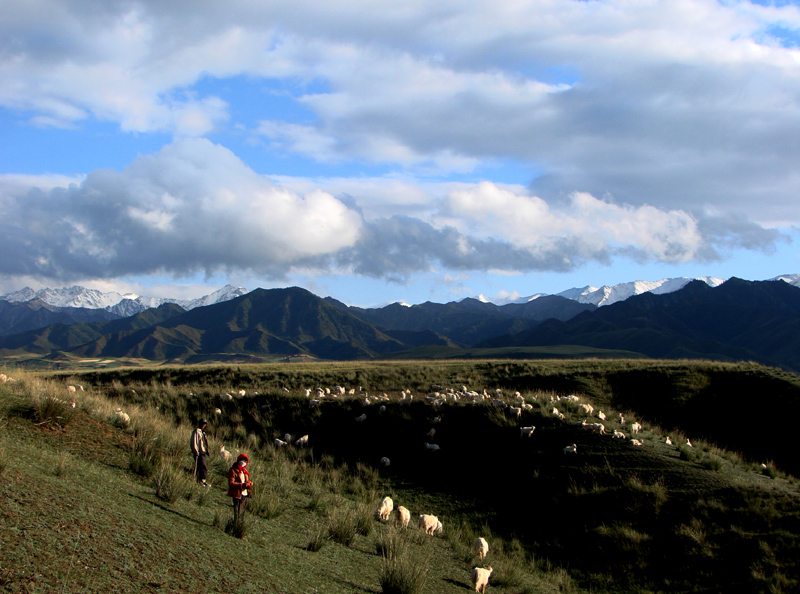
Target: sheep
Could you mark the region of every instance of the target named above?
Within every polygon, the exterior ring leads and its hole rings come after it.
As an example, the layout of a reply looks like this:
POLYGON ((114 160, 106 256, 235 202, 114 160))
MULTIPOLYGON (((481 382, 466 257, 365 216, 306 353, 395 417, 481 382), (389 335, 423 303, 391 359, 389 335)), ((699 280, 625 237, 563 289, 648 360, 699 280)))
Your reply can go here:
POLYGON ((115 424, 124 426, 128 426, 130 423, 130 416, 119 408, 115 409, 115 424))
POLYGON ((577 448, 576 444, 572 444, 563 448, 564 455, 565 454, 576 454, 577 452, 577 448))
POLYGON ((601 434, 605 434, 605 426, 601 423, 588 423, 584 420, 581 424, 581 428, 584 430, 592 431, 590 432, 601 434))
POLYGON ((67 391, 70 393, 74 393, 77 391, 75 386, 71 385, 67 386, 67 391))
POLYGON ((311 408, 315 408, 319 406, 321 401, 318 399, 313 399, 309 400, 309 407, 311 408))
POLYGON ((693 447, 693 446, 689 439, 687 438, 686 442, 686 446, 689 447, 693 447))
POLYGON ((529 411, 533 409, 533 405, 530 404, 526 402, 523 402, 521 406, 521 407, 523 410, 527 410, 529 411))
POLYGON ((624 426, 626 423, 625 417, 620 413, 619 416, 619 423, 624 426))
POLYGON ((308 434, 306 434, 299 438, 294 442, 294 445, 301 448, 309 446, 308 445, 309 438, 308 434))
POLYGON ((389 458, 385 456, 380 459, 380 466, 384 466, 386 467, 390 466, 391 463, 389 458))
POLYGON ((613 433, 613 438, 618 439, 626 439, 626 435, 622 432, 615 429, 613 433))
POLYGON ((214 411, 215 415, 221 415, 222 413, 221 409, 219 408, 215 408, 214 411))
POLYGON ((220 445, 220 455, 225 462, 230 462, 232 459, 232 455, 230 451, 226 450, 224 445, 220 445))
POLYGON ((292 442, 294 438, 292 434, 286 433, 285 435, 284 433, 283 439, 287 442, 292 442))
POLYGON ((597 418, 601 420, 606 420, 607 416, 606 418, 605 412, 604 414, 603 411, 598 411, 597 414, 597 418))
POLYGON ((638 423, 634 423, 630 425, 631 432, 635 434, 639 432, 642 428, 642 426, 638 423))
POLYGON ((387 521, 392 511, 393 507, 393 502, 391 498, 387 496, 381 502, 377 510, 377 515, 379 520, 383 521, 387 521))
POLYGON ((435 532, 442 532, 443 526, 436 516, 423 514, 419 516, 418 525, 419 529, 424 530, 427 535, 434 535, 435 532))
POLYGON ((406 508, 400 505, 396 510, 395 527, 399 526, 405 528, 409 527, 410 519, 410 511, 406 508))
POLYGON ((426 434, 429 439, 431 439, 435 436, 436 430, 435 428, 431 428, 426 434))
POLYGON ((441 449, 439 445, 425 442, 425 448, 432 451, 438 451, 441 449))
POLYGON ((220 399, 224 401, 231 401, 233 400, 233 396, 231 394, 227 393, 220 395, 220 399))
POLYGON ((589 404, 584 403, 579 405, 579 410, 583 412, 583 413, 587 415, 591 415, 594 411, 593 407, 589 404))
POLYGON ((526 437, 531 437, 533 433, 536 428, 535 426, 528 426, 526 427, 520 427, 520 436, 521 438, 526 437))
POLYGON ((385 405, 381 405, 379 408, 379 412, 380 414, 384 414, 385 413, 387 409, 385 405))
POLYGON ((309 389, 304 389, 304 397, 306 398, 310 398, 311 394, 311 390, 309 389))
POLYGON ((6 374, 0 374, 0 382, 5 383, 7 382, 9 378, 8 377, 6 374))
POLYGON ((631 445, 636 446, 643 446, 643 442, 637 439, 631 439, 630 441, 631 445))
POLYGON ((244 397, 246 395, 246 391, 244 389, 240 389, 238 392, 239 396, 244 397))
POLYGON ((509 414, 513 417, 520 418, 522 414, 522 408, 518 407, 509 407, 508 410, 509 414))
POLYGON ((277 448, 280 448, 285 447, 289 444, 287 442, 276 437, 273 441, 273 445, 277 448))
POLYGON ((552 412, 552 416, 561 420, 564 420, 564 415, 555 407, 553 407, 552 412))
POLYGON ((471 579, 475 592, 484 593, 490 577, 493 570, 491 566, 488 565, 483 568, 475 567, 472 572, 471 579))
POLYGON ((355 418, 355 421, 360 423, 365 421, 367 417, 366 414, 361 413, 363 414, 355 418))
POLYGON ((473 554, 478 556, 481 561, 487 556, 489 550, 489 546, 487 541, 484 538, 480 537, 473 542, 473 546, 472 548, 473 554))
POLYGON ((673 443, 670 437, 668 435, 665 440, 665 444, 668 445, 673 445, 673 443))

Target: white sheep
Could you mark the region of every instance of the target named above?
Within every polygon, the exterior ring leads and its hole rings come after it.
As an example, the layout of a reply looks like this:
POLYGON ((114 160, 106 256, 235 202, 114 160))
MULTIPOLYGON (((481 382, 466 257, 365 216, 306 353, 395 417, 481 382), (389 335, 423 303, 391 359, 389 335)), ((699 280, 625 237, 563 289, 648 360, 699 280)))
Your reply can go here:
POLYGON ((287 442, 292 442, 294 438, 292 434, 286 433, 285 435, 284 433, 283 439, 287 442))
POLYGON ((276 437, 273 441, 274 446, 277 448, 281 448, 287 446, 288 444, 287 442, 276 437))
POLYGON ((426 443, 424 444, 426 449, 433 451, 438 451, 441 449, 439 445, 431 443, 426 443))
POLYGON ((387 409, 385 405, 381 405, 379 408, 379 412, 380 414, 384 414, 385 413, 387 409))
POLYGON ((435 428, 431 428, 426 434, 429 439, 431 439, 435 436, 436 430, 435 428))
POLYGON ((520 407, 509 407, 508 410, 509 414, 513 417, 520 418, 522 414, 522 408, 520 407))
POLYGON ((393 502, 391 498, 387 496, 381 502, 377 510, 378 519, 382 521, 386 521, 388 520, 393 508, 393 502))
POLYGON ((673 445, 673 443, 670 437, 668 435, 665 440, 665 444, 668 445, 673 445))
POLYGON ((67 386, 67 391, 70 393, 75 393, 77 390, 75 386, 71 385, 67 386))
POLYGON ((642 428, 642 426, 638 423, 634 423, 630 425, 631 432, 635 434, 639 432, 642 428))
POLYGON ((577 452, 577 448, 576 444, 572 444, 563 448, 564 455, 565 454, 576 454, 577 452))
POLYGON ((526 427, 520 427, 520 436, 521 438, 526 437, 531 437, 533 433, 536 428, 535 426, 528 426, 526 427))
POLYGON ((225 462, 230 462, 232 459, 232 455, 230 451, 226 450, 224 445, 220 445, 220 455, 225 462))
POLYGON ((590 432, 601 434, 605 434, 605 426, 601 423, 588 423, 584 420, 581 424, 581 428, 584 430, 592 431, 590 432))
POLYGON ((615 429, 613 433, 613 438, 620 439, 626 439, 626 435, 622 432, 615 429))
POLYGON ((637 439, 631 439, 630 441, 631 445, 636 446, 643 446, 643 442, 637 439))
POLYGON ((119 425, 126 426, 130 425, 130 416, 119 408, 115 409, 115 423, 119 425))
POLYGON ((321 401, 318 399, 313 399, 309 400, 309 407, 311 408, 315 408, 319 406, 321 401))
POLYGON ((409 510, 403 506, 399 506, 396 510, 395 524, 396 528, 398 525, 404 528, 407 528, 410 522, 411 515, 409 510))
POLYGON ((579 410, 583 412, 583 413, 587 415, 591 415, 594 411, 593 407, 589 404, 584 403, 579 405, 579 410))
POLYGON ((555 407, 553 407, 552 412, 552 416, 561 420, 564 420, 564 415, 555 407))
POLYGON ((480 537, 473 542, 473 546, 472 548, 473 554, 478 556, 481 561, 487 556, 489 550, 489 546, 487 541, 484 538, 480 537))
POLYGON ((355 418, 356 422, 364 422, 366 419, 367 418, 366 414, 361 413, 363 414, 355 418))
POLYGON ((304 397, 306 398, 310 398, 311 394, 311 390, 309 389, 304 389, 304 397))
POLYGON ((239 396, 244 397, 246 395, 246 391, 244 389, 240 389, 238 392, 239 396))
POLYGON ((436 516, 424 514, 419 516, 418 526, 420 530, 424 530, 427 535, 432 535, 436 532, 442 532, 443 526, 436 516))
POLYGON ((607 417, 603 411, 598 411, 597 414, 597 418, 601 420, 606 420, 607 417))
POLYGON ((385 456, 380 459, 380 466, 388 467, 391 463, 389 458, 385 456))
POLYGON ((309 438, 308 434, 306 434, 299 438, 294 442, 294 445, 301 448, 309 446, 308 445, 309 438))
POLYGON ((222 413, 221 409, 219 408, 215 408, 214 411, 215 415, 221 415, 222 413))
POLYGON ((694 447, 693 446, 689 439, 687 438, 686 442, 686 446, 690 447, 694 447))
POLYGON ((224 401, 231 401, 233 400, 233 396, 229 393, 225 393, 225 394, 220 395, 220 399, 224 401))
POLYGON ((530 404, 526 402, 524 403, 522 403, 521 407, 523 410, 527 410, 529 411, 533 409, 533 405, 530 404))
POLYGON ((484 593, 490 577, 493 570, 491 566, 488 565, 482 568, 476 566, 472 572, 471 579, 475 592, 484 593))

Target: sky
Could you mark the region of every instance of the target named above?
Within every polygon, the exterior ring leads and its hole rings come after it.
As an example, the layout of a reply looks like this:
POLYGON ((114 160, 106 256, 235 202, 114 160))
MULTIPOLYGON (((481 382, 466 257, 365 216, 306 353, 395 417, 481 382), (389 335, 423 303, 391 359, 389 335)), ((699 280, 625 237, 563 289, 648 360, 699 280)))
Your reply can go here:
POLYGON ((296 286, 355 305, 373 307, 396 301, 441 303, 481 295, 498 303, 579 287, 688 276, 762 280, 800 272, 800 11, 799 2, 716 0, 379 0, 182 2, 161 0, 5 0, 0 21, 0 292, 72 285, 159 297, 196 298, 229 283, 249 289, 296 286))

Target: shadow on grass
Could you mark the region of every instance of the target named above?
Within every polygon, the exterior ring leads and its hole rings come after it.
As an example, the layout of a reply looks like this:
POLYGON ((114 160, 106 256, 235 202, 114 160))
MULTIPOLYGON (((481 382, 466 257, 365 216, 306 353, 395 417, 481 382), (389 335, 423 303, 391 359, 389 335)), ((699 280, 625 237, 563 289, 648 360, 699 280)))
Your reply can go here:
POLYGON ((213 522, 209 523, 203 522, 201 521, 181 513, 159 502, 145 498, 139 495, 129 494, 130 497, 136 498, 144 502, 148 503, 165 511, 171 513, 196 524, 203 526, 209 526, 213 527, 213 522))
POLYGON ((382 591, 379 589, 373 589, 360 585, 348 580, 344 579, 332 578, 337 582, 343 585, 348 586, 358 591, 366 592, 372 594, 381 594, 382 591))

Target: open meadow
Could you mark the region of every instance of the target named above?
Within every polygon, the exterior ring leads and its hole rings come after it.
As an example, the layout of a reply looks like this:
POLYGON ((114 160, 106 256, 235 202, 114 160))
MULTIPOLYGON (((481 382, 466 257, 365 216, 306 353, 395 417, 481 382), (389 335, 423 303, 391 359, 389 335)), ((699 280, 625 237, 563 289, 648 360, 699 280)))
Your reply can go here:
POLYGON ((800 586, 800 459, 791 442, 800 402, 800 377, 753 364, 634 360, 512 361, 372 362, 129 367, 51 372, 4 368, 0 386, 0 592, 109 592, 452 593, 473 591, 470 577, 473 567, 492 566, 487 592, 796 592, 800 586), (245 522, 234 525, 225 476, 229 464, 222 451, 248 453, 254 489, 245 522), (211 489, 194 483, 189 434, 202 417, 209 419, 211 489), (385 496, 411 511, 409 527, 395 526, 396 512, 381 520, 376 511, 385 496), (437 516, 443 529, 427 535, 416 523, 421 514, 437 516), (489 542, 489 553, 482 561, 471 549, 478 536, 489 542))

